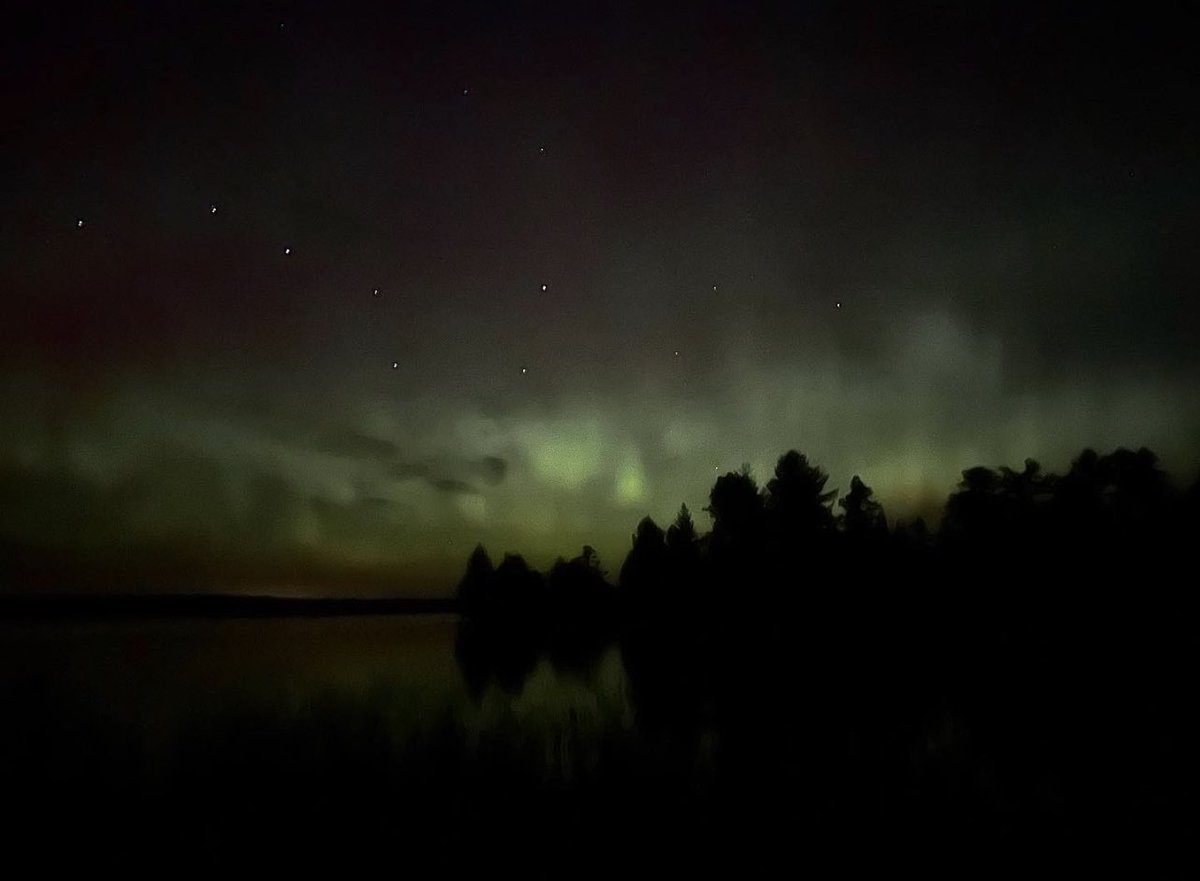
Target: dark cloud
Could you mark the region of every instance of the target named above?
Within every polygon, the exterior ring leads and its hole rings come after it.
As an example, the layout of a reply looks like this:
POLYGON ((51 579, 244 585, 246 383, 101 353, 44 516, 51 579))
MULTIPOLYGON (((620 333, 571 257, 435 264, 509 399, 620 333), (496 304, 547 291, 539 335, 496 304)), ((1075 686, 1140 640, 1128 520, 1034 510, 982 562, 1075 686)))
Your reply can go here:
POLYGON ((399 453, 399 448, 394 442, 386 439, 367 435, 356 431, 345 431, 324 436, 318 441, 317 448, 322 452, 347 457, 388 461, 394 459, 399 453))
POLYGON ((425 478, 429 476, 430 468, 427 464, 416 462, 403 462, 394 464, 388 467, 386 471, 387 475, 395 479, 402 480, 425 478))
POLYGON ((430 485, 442 492, 452 493, 473 494, 479 492, 474 486, 467 482, 459 479, 446 477, 430 479, 430 485))
POLYGON ((360 499, 359 502, 363 509, 369 511, 382 511, 394 509, 398 507, 397 503, 393 500, 379 497, 369 496, 360 499))
POLYGON ((410 462, 391 465, 387 470, 388 476, 401 480, 420 479, 441 492, 474 494, 479 491, 470 478, 478 478, 488 485, 494 487, 502 483, 508 471, 508 464, 505 459, 494 456, 487 456, 477 461, 464 461, 455 466, 444 464, 410 462), (449 470, 457 470, 465 476, 457 477, 444 473, 449 470))
POLYGON ((505 459, 495 456, 485 456, 479 463, 484 480, 491 485, 499 485, 504 479, 508 470, 508 464, 505 459))

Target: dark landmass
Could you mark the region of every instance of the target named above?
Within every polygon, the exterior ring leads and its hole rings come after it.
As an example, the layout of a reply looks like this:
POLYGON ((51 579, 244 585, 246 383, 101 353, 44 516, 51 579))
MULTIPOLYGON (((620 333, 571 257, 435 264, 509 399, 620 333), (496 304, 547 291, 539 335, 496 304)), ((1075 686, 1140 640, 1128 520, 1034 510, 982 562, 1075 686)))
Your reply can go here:
POLYGON ((0 595, 0 619, 39 618, 87 619, 130 618, 250 618, 273 617, 322 617, 364 615, 416 615, 457 613, 459 604, 455 598, 300 598, 269 596, 243 596, 223 594, 147 595, 81 595, 77 594, 31 595, 0 595))

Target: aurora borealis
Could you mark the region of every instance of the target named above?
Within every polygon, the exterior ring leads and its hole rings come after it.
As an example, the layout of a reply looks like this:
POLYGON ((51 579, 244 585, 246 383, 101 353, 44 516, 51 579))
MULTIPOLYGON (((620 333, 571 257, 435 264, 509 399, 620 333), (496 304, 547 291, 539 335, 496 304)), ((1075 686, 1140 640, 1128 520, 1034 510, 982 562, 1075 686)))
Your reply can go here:
POLYGON ((785 449, 802 449, 843 490, 861 473, 893 517, 932 516, 965 467, 1035 459, 1060 470, 1082 447, 1150 446, 1180 481, 1200 467, 1200 306, 1194 257, 1197 125, 1189 104, 1196 63, 1179 22, 1135 10, 1118 19, 1085 5, 945 4, 399 4, 389 11, 314 4, 142 4, 110 9, 48 5, 15 13, 4 37, 6 208, 0 248, 0 540, 9 553, 62 562, 64 577, 116 571, 147 585, 340 592, 444 593, 477 541, 543 562, 590 542, 615 569, 641 516, 667 521, 683 501, 699 515, 714 477, 748 462, 762 476, 785 449))

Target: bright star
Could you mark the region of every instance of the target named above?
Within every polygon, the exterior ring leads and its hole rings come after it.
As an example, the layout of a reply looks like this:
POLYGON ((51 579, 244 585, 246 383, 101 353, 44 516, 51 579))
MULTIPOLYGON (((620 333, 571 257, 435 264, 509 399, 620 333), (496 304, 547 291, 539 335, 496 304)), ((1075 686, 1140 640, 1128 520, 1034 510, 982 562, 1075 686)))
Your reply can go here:
POLYGON ((545 292, 546 290, 547 292, 547 286, 546 284, 542 284, 541 287, 541 291, 545 292))
POLYGON ((285 255, 290 255, 291 251, 291 247, 285 247, 284 252, 285 255))
POLYGON ((399 363, 398 365, 398 361, 393 361, 391 364, 392 369, 398 369, 399 363))
POLYGON ((77 228, 82 228, 85 222, 81 219, 77 219, 77 228))
POLYGON ((212 214, 216 214, 218 210, 218 206, 214 203, 210 205, 210 213, 212 214))

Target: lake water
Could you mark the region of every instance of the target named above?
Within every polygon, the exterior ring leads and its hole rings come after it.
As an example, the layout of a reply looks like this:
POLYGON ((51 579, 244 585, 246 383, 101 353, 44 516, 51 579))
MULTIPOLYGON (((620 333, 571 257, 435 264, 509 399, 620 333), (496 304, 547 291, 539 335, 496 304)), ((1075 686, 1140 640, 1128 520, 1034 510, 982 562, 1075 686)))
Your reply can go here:
MULTIPOLYGON (((715 640, 698 652, 679 627, 580 656, 517 664, 517 676, 481 676, 453 615, 381 615, 314 618, 0 621, 0 786, 24 824, 8 838, 39 854, 62 850, 60 829, 102 851, 133 829, 146 830, 122 851, 122 860, 153 839, 167 855, 202 847, 213 864, 250 849, 277 861, 282 851, 304 864, 312 855, 296 841, 323 843, 325 856, 341 862, 347 855, 424 857, 438 873, 443 853, 474 854, 476 869, 491 871, 499 853, 521 872, 530 839, 575 869, 588 865, 607 878, 649 849, 671 874, 715 874, 720 858, 741 872, 750 854, 763 871, 803 847, 839 861, 852 851, 890 861, 901 847, 923 868, 953 838, 969 854, 995 854, 1017 839, 1033 843, 1086 834, 1093 817, 1074 805, 1101 804, 1115 816, 1137 802, 1123 792, 1155 791, 1157 777, 1136 776, 1124 757, 1128 789, 1093 787, 1090 757, 1150 756, 1158 741, 1137 740, 1140 720, 1161 718, 1139 700, 1144 682, 1115 704, 1108 680, 1094 706, 1082 702, 1077 678, 1071 713, 1065 713, 1049 665, 1026 665, 1023 679, 1001 668, 991 683, 980 676, 956 677, 954 665, 929 666, 916 654, 888 653, 887 664, 863 664, 836 640, 816 644, 754 619, 729 647, 715 640)), ((551 859, 533 877, 558 877, 551 859)))
POLYGON ((234 708, 282 719, 307 713, 318 707, 389 703, 394 736, 402 740, 409 725, 414 729, 449 716, 473 731, 516 721, 526 731, 550 735, 557 726, 590 720, 595 724, 632 726, 627 683, 619 652, 612 647, 586 672, 561 672, 543 658, 516 694, 491 685, 481 694, 471 694, 455 657, 457 615, 384 615, 301 618, 131 620, 28 620, 0 622, 0 679, 9 700, 34 700, 55 712, 77 713, 92 720, 106 721, 146 738, 146 748, 157 749, 169 744, 181 727, 234 708))
POLYGON ((556 845, 568 850, 590 841, 590 829, 658 760, 642 748, 621 653, 615 645, 567 671, 542 658, 504 685, 469 683, 456 657, 460 621, 445 615, 378 615, 310 618, 123 620, 7 620, 0 624, 0 790, 19 811, 6 836, 32 858, 53 853, 64 871, 103 852, 119 862, 176 859, 176 853, 217 868, 236 855, 302 864, 318 855, 341 864, 351 855, 367 862, 402 849, 410 867, 469 850, 478 861, 534 828, 555 828, 556 845), (614 769, 622 769, 628 783, 611 784, 614 769))

